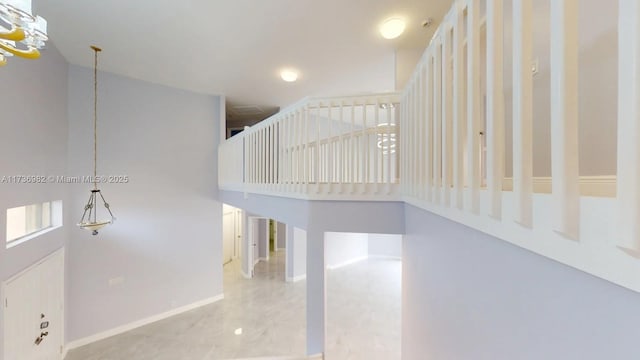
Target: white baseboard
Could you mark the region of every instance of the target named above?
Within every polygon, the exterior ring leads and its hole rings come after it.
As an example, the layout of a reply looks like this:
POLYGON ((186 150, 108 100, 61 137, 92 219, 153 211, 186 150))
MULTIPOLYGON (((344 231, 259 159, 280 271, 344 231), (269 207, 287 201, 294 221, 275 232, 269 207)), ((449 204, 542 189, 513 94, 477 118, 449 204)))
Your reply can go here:
POLYGON ((251 276, 243 271, 244 270, 239 271, 241 272, 242 276, 246 279, 251 279, 251 276))
POLYGON ((206 305, 208 305, 224 299, 224 294, 220 294, 220 295, 192 303, 188 305, 173 309, 166 312, 120 326, 112 329, 67 343, 64 350, 64 354, 70 350, 87 345, 94 342, 98 341, 126 332, 142 326, 150 324, 206 305))
POLYGON ((269 261, 267 257, 259 257, 258 259, 258 263, 259 261, 263 261, 265 262, 269 261))
POLYGON ((378 255, 369 255, 369 259, 388 260, 397 260, 401 261, 402 259, 402 257, 398 256, 378 255))
POLYGON ((360 262, 368 259, 370 257, 366 256, 365 256, 357 258, 353 259, 352 259, 342 263, 331 265, 327 265, 327 269, 329 270, 333 270, 360 262))
POLYGON ((254 266, 258 264, 260 262, 260 258, 259 258, 255 260, 254 261, 254 265, 253 263, 254 266))
POLYGON ((307 279, 306 278, 306 274, 302 275, 301 275, 294 277, 286 277, 286 282, 296 282, 307 279))

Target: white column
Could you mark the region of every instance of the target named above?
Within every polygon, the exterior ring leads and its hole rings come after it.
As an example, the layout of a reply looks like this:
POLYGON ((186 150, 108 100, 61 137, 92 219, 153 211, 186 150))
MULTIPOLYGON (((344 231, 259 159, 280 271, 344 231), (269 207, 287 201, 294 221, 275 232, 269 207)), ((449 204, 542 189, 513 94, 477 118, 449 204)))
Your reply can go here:
POLYGON ((619 40, 619 64, 618 71, 619 75, 618 134, 617 169, 617 188, 619 231, 619 245, 637 257, 640 257, 640 93, 640 2, 636 0, 619 0, 619 28, 618 32, 619 40))
POLYGON ((533 75, 531 69, 533 32, 532 23, 532 0, 513 0, 513 7, 513 188, 515 204, 513 216, 515 221, 526 227, 532 227, 533 160, 532 123, 533 105, 532 101, 533 91, 533 75))
POLYGON ((578 0, 553 0, 551 4, 551 121, 552 159, 552 183, 554 218, 554 230, 569 238, 577 240, 579 236, 579 192, 578 155, 578 18, 578 0))
POLYGON ((504 147, 505 140, 504 133, 504 97, 503 72, 503 0, 487 0, 487 130, 487 186, 489 194, 489 215, 500 220, 502 216, 502 185, 504 177, 504 164, 505 160, 504 147))
POLYGON ((325 245, 324 232, 308 229, 307 232, 307 304, 306 308, 307 330, 307 355, 315 355, 325 352, 326 336, 326 310, 325 245))

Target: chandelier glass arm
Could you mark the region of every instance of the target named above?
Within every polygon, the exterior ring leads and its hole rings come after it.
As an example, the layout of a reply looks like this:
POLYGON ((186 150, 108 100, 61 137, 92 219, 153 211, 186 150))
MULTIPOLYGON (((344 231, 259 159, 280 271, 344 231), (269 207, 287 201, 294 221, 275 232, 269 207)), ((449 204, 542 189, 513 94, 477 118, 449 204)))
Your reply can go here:
POLYGON ((22 58, 29 59, 37 59, 41 56, 39 50, 33 47, 29 47, 29 49, 28 50, 24 50, 16 49, 10 46, 5 44, 1 41, 0 42, 0 49, 1 49, 14 55, 22 58))
POLYGON ((23 29, 18 27, 14 27, 8 32, 6 32, 0 31, 0 39, 8 40, 13 41, 21 41, 25 39, 26 35, 23 29))

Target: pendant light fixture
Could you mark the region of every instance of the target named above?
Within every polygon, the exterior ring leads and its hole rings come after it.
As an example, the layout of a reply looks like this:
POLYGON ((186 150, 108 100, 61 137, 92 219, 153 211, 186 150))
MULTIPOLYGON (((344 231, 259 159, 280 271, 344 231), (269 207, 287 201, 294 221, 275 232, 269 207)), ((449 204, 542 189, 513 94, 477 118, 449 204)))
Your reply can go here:
POLYGON ((115 219, 109 205, 102 194, 101 190, 98 189, 97 164, 97 78, 98 54, 102 50, 95 46, 91 46, 91 48, 94 52, 94 147, 93 188, 90 192, 90 196, 88 201, 84 208, 84 212, 82 217, 78 226, 84 229, 91 231, 93 235, 97 235, 99 230, 106 226, 113 223, 115 219), (102 202, 104 207, 109 214, 109 218, 100 218, 98 214, 98 201, 102 202))

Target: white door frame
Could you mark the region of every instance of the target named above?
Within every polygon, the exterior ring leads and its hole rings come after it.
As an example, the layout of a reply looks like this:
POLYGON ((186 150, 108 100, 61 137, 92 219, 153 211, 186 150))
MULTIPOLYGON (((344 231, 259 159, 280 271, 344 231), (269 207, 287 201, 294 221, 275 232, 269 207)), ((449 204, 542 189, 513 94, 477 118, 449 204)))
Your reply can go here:
POLYGON ((265 217, 257 216, 247 216, 247 231, 248 233, 246 238, 247 250, 247 254, 248 274, 244 277, 253 278, 254 274, 254 270, 255 264, 260 261, 269 261, 269 218, 265 217), (266 257, 260 257, 258 252, 257 261, 254 260, 255 251, 259 251, 258 249, 258 241, 254 232, 254 225, 258 226, 257 225, 258 220, 266 220, 266 234, 263 246, 265 246, 266 252, 266 257))
POLYGON ((236 215, 234 209, 226 212, 223 211, 222 225, 223 231, 223 238, 222 236, 223 244, 223 266, 230 262, 234 259, 236 234, 235 223, 236 222, 235 217, 236 215), (231 216, 232 225, 231 234, 229 234, 224 230, 229 230, 225 228, 225 217, 231 216), (225 257, 226 251, 230 251, 229 262, 225 257), (228 236, 231 236, 231 244, 227 244, 227 240, 228 236), (227 248, 231 245, 231 249, 227 248))
MULTIPOLYGON (((246 238, 247 250, 247 256, 248 274, 246 274, 248 278, 254 278, 254 269, 257 262, 254 260, 255 256, 255 252, 257 251, 258 243, 254 229, 258 225, 257 221, 262 219, 266 219, 265 217, 255 216, 247 216, 247 231, 248 233, 246 238)), ((258 262, 259 260, 259 251, 258 253, 258 262)))
POLYGON ((233 259, 237 259, 241 257, 241 253, 242 239, 244 234, 243 227, 243 210, 236 208, 234 210, 235 215, 234 232, 235 237, 234 240, 234 250, 233 259))

